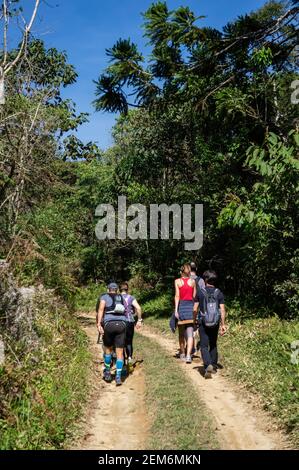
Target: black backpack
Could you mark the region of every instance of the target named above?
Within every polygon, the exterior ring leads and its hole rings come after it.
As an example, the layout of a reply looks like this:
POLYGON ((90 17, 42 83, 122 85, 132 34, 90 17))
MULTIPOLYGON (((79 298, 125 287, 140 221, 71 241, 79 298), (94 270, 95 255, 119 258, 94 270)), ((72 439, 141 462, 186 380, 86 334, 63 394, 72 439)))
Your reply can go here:
POLYGON ((221 316, 219 307, 218 300, 219 289, 215 289, 213 292, 209 292, 205 289, 200 289, 204 296, 204 310, 201 314, 202 320, 206 327, 214 327, 218 325, 220 321, 221 316))

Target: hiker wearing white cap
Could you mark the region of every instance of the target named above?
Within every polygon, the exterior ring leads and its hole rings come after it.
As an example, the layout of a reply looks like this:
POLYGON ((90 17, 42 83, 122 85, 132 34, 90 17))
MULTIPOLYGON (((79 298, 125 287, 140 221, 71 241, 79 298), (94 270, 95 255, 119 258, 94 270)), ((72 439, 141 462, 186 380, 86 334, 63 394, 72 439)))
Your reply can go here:
POLYGON ((123 369, 124 361, 123 351, 125 346, 126 338, 126 323, 127 319, 125 311, 124 301, 122 295, 118 293, 118 285, 113 282, 108 285, 108 291, 106 294, 102 295, 97 304, 97 326, 100 334, 103 334, 104 356, 104 363, 105 367, 104 372, 104 380, 108 382, 112 381, 111 372, 111 362, 113 349, 115 346, 116 356, 116 373, 115 380, 117 385, 121 385, 121 374, 123 369))

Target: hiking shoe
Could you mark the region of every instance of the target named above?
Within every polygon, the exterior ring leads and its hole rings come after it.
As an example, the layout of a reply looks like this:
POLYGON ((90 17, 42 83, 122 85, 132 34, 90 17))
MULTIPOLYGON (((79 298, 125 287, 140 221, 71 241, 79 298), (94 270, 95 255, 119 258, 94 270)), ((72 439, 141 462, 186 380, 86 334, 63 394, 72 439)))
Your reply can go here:
POLYGON ((186 356, 186 362, 187 364, 191 364, 192 363, 192 359, 191 356, 186 356))
POLYGON ((207 379, 208 379, 212 378, 213 366, 211 364, 205 369, 205 373, 204 377, 207 379))
POLYGON ((103 378, 106 382, 110 383, 112 380, 112 378, 110 370, 104 370, 103 378))
POLYGON ((216 374, 217 372, 217 368, 218 370, 217 366, 213 365, 213 367, 212 374, 216 374))
POLYGON ((116 375, 115 380, 117 386, 123 385, 122 384, 122 380, 120 375, 116 375))
POLYGON ((181 359, 179 360, 186 361, 186 357, 185 354, 180 354, 179 358, 181 359))

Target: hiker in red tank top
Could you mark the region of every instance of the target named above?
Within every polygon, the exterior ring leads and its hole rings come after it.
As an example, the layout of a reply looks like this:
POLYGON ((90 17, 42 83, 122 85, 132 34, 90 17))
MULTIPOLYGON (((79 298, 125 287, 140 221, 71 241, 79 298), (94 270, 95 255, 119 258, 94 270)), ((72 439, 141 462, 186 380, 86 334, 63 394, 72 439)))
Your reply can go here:
POLYGON ((188 283, 190 280, 189 276, 188 278, 186 278, 182 277, 181 280, 183 281, 183 285, 179 286, 179 291, 180 295, 179 300, 185 300, 192 301, 193 299, 194 290, 194 286, 190 286, 188 283))
POLYGON ((191 272, 191 268, 190 264, 184 264, 181 269, 181 278, 175 280, 175 315, 178 320, 180 353, 180 358, 188 363, 193 362, 191 357, 193 346, 193 341, 194 323, 197 315, 198 303, 195 303, 196 293, 196 283, 190 276, 191 272))

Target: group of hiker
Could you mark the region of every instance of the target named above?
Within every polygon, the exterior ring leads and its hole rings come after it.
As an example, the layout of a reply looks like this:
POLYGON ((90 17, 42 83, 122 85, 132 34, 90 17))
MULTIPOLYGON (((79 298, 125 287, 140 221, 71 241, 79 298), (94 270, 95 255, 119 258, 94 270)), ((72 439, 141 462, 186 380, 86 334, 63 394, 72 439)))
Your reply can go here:
POLYGON ((102 295, 98 300, 96 307, 98 334, 103 335, 104 355, 104 379, 107 383, 112 381, 111 368, 114 353, 116 357, 116 372, 115 379, 116 385, 121 385, 125 369, 125 359, 127 362, 127 372, 132 372, 133 362, 133 341, 135 326, 138 329, 142 326, 142 313, 141 308, 135 297, 129 294, 129 284, 125 282, 119 287, 116 283, 112 282, 107 285, 107 293, 102 295), (135 325, 135 313, 137 316, 137 321, 135 325))
MULTIPOLYGON (((213 373, 217 373, 218 363, 217 340, 218 334, 222 335, 226 334, 224 295, 216 286, 217 282, 217 273, 212 270, 205 271, 202 276, 197 275, 197 268, 194 262, 184 264, 181 269, 181 277, 175 280, 174 312, 170 321, 170 326, 173 332, 178 328, 179 334, 179 358, 188 364, 192 364, 192 359, 196 351, 200 349, 204 367, 204 378, 211 378, 213 373), (198 342, 196 335, 199 335, 198 342)), ((114 281, 107 285, 107 293, 100 296, 96 305, 97 325, 99 333, 102 337, 104 354, 104 372, 103 377, 106 382, 112 382, 111 368, 114 356, 116 362, 115 385, 122 385, 122 376, 133 371, 133 340, 135 328, 140 329, 143 321, 141 308, 136 298, 129 293, 129 287, 127 282, 123 282, 119 287, 114 281)))
POLYGON ((204 371, 205 378, 211 378, 212 374, 217 372, 218 364, 218 357, 217 344, 218 334, 223 335, 227 332, 227 327, 225 321, 226 314, 223 293, 216 287, 217 281, 217 273, 211 269, 204 272, 202 277, 197 275, 197 268, 195 263, 185 263, 181 269, 181 277, 175 280, 175 310, 170 323, 173 332, 178 325, 179 336, 180 359, 190 364, 192 361, 192 356, 196 350, 200 348, 202 358, 204 365, 204 371), (200 340, 196 345, 196 332, 198 331, 200 340))

